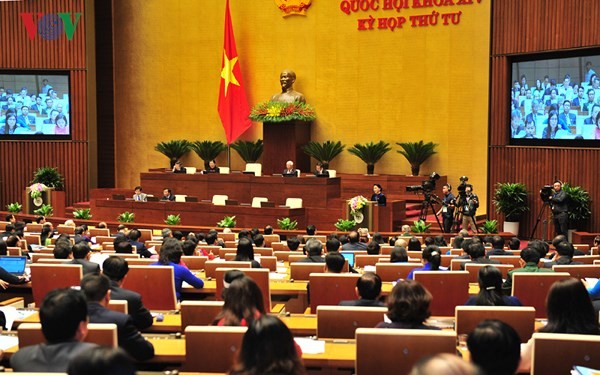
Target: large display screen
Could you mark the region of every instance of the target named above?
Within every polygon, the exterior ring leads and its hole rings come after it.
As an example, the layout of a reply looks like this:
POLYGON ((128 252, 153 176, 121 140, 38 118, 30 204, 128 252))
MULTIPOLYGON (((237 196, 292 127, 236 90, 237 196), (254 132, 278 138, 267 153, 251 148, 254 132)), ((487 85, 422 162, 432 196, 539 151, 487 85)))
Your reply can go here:
POLYGON ((0 139, 70 139, 73 125, 71 122, 69 92, 69 75, 65 72, 42 72, 32 71, 28 72, 20 71, 16 72, 0 71, 0 139))
POLYGON ((510 144, 523 145, 596 146, 600 146, 600 67, 600 51, 569 51, 558 56, 527 57, 519 56, 514 58, 512 64, 512 78, 510 88, 510 114, 509 118, 510 144))

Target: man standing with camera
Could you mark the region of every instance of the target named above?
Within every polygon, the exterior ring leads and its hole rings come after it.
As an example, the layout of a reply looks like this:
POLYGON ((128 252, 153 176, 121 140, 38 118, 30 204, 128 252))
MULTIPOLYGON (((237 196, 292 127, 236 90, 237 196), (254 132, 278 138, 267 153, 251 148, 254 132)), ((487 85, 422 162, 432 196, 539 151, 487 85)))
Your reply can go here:
POLYGON ((443 185, 442 190, 444 196, 442 200, 442 206, 436 215, 442 214, 443 222, 443 229, 445 233, 449 233, 452 231, 452 227, 454 215, 455 203, 455 196, 451 192, 452 187, 448 183, 443 185))
POLYGON ((465 203, 463 207, 462 229, 468 230, 468 227, 470 224, 473 235, 477 234, 477 228, 475 220, 476 216, 476 211, 479 205, 478 196, 472 192, 473 188, 472 184, 467 184, 465 188, 466 197, 465 198, 465 203))
POLYGON ((553 220, 555 228, 555 235, 567 235, 568 231, 568 198, 566 194, 562 189, 562 183, 560 180, 556 180, 553 185, 554 190, 554 194, 550 198, 550 202, 552 210, 553 216, 553 220))

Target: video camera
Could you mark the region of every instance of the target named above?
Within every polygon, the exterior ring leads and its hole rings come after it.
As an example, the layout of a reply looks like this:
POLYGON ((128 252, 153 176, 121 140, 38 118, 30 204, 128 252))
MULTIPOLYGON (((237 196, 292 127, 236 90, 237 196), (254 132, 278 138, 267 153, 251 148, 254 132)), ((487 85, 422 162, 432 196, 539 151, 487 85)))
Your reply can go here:
POLYGON ((553 194, 554 194, 554 190, 552 185, 544 185, 540 190, 540 198, 541 198, 543 202, 548 202, 553 194))
POLYGON ((436 181, 440 179, 440 175, 436 172, 433 172, 429 177, 429 179, 422 182, 421 185, 417 185, 407 186, 406 189, 407 192, 413 192, 417 193, 421 191, 425 193, 431 193, 435 190, 436 186, 436 181))
POLYGON ((459 197, 463 198, 466 197, 466 187, 468 186, 467 181, 470 179, 466 176, 461 176, 459 179, 461 183, 458 185, 457 190, 459 197))

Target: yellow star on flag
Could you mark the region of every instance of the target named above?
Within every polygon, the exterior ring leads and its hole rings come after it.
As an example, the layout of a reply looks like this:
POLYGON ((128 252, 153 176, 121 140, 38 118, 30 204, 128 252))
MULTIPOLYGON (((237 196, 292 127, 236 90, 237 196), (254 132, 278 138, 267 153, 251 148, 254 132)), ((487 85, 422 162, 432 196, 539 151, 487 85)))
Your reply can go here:
POLYGON ((227 96, 228 87, 230 83, 239 86, 239 83, 233 72, 236 62, 237 64, 238 56, 230 60, 227 56, 226 51, 224 51, 223 58, 223 68, 221 73, 221 77, 225 80, 225 84, 224 95, 227 96))

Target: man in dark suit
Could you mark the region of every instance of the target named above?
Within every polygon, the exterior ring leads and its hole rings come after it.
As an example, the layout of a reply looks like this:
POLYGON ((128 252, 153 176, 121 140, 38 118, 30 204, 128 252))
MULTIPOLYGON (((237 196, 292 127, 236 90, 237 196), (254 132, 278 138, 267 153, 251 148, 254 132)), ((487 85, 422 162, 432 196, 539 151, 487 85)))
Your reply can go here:
POLYGON ((309 263, 325 263, 325 258, 322 257, 322 244, 320 241, 313 238, 310 238, 307 242, 304 248, 304 252, 307 257, 298 261, 298 262, 309 263))
POLYGON ((572 260, 575 250, 574 246, 570 242, 564 241, 555 245, 556 251, 554 256, 553 261, 544 263, 542 267, 551 269, 555 265, 582 265, 583 263, 572 260))
POLYGON ((92 274, 100 274, 100 268, 99 264, 95 263, 89 261, 90 250, 89 245, 85 242, 80 242, 72 247, 72 254, 74 259, 67 263, 72 264, 77 264, 82 266, 83 275, 92 274))
POLYGON ((87 317, 88 311, 85 298, 81 292, 70 288, 52 290, 45 297, 40 308, 39 314, 42 327, 42 332, 47 342, 21 348, 10 358, 10 365, 15 372, 61 372, 66 373, 70 361, 80 353, 98 345, 83 342, 87 332, 87 317))
POLYGON ((513 253, 509 251, 504 250, 504 242, 503 238, 497 235, 495 235, 494 237, 493 235, 491 242, 493 249, 488 252, 487 255, 488 259, 490 255, 513 255, 513 253))
POLYGON ((135 325, 140 331, 149 327, 153 324, 153 318, 149 310, 142 304, 142 296, 138 293, 121 287, 128 271, 128 263, 124 258, 117 256, 111 256, 103 262, 103 274, 110 279, 110 283, 111 299, 116 300, 126 300, 129 314, 132 318, 135 325))
POLYGON ((283 170, 282 175, 288 177, 296 177, 298 176, 298 172, 297 171, 294 167, 294 165, 293 161, 290 160, 286 162, 286 169, 283 170))
POLYGON ((88 309, 89 321, 92 323, 113 323, 117 325, 118 342, 120 347, 124 349, 133 359, 140 361, 144 361, 150 359, 154 356, 154 348, 152 344, 143 337, 134 324, 131 316, 118 312, 110 310, 107 307, 110 300, 110 280, 105 275, 87 274, 81 281, 81 288, 88 301, 88 309))
POLYGON ((473 242, 470 246, 469 244, 468 252, 470 256, 471 262, 463 262, 460 267, 463 271, 465 268, 465 263, 486 264, 500 264, 500 262, 496 260, 492 260, 485 257, 485 249, 484 245, 480 242, 473 242))
POLYGON ((315 173, 314 171, 315 176, 320 177, 329 177, 329 172, 323 167, 322 163, 317 163, 315 169, 315 173))
POLYGON ((343 245, 342 248, 343 251, 345 251, 366 250, 367 246, 367 244, 363 242, 359 242, 359 236, 357 232, 353 231, 349 233, 348 238, 349 242, 343 245))
POLYGON ((165 188, 163 191, 163 196, 161 199, 161 201, 175 201, 175 197, 172 193, 171 189, 169 188, 165 188))
POLYGON ((137 229, 133 229, 131 230, 130 230, 127 236, 128 237, 128 241, 131 245, 136 247, 136 250, 138 254, 142 257, 146 258, 150 258, 153 254, 145 247, 144 243, 140 242, 139 240, 141 236, 141 232, 137 229))
POLYGON ((341 301, 338 305, 345 306, 353 306, 376 307, 386 306, 379 298, 381 293, 382 281, 379 275, 372 272, 365 272, 357 281, 355 290, 358 298, 357 300, 349 300, 341 301))

